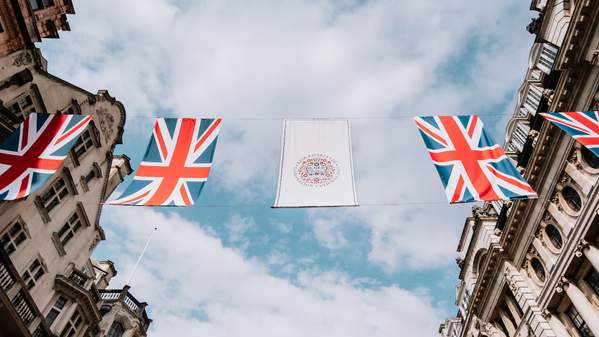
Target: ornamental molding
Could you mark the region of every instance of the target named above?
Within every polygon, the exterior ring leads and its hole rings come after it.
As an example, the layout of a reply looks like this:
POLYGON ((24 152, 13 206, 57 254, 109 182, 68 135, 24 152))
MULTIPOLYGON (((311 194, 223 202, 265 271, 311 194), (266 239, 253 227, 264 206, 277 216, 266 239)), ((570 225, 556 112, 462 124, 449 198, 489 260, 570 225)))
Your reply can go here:
POLYGON ((584 255, 584 251, 590 247, 590 243, 583 238, 581 238, 578 242, 575 247, 574 256, 578 258, 582 257, 584 255))

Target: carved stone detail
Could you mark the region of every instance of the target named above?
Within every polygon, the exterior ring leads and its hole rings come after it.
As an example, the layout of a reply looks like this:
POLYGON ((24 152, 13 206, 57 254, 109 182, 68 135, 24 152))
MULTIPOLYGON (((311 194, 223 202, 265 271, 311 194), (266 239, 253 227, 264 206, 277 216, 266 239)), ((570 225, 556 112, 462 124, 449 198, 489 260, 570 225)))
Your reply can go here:
POLYGON ((559 282, 557 284, 555 289, 557 293, 561 293, 567 288, 569 284, 569 280, 565 277, 561 277, 559 282))
POLYGON ((113 115, 107 112, 107 109, 103 108, 100 108, 95 111, 99 117, 99 126, 102 133, 106 142, 109 142, 112 138, 115 128, 113 127, 115 122, 113 115))
POLYGON ((23 53, 18 53, 13 60, 12 65, 19 67, 23 66, 27 66, 33 64, 34 60, 33 57, 30 52, 21 52, 23 53))
POLYGON ((574 254, 577 258, 579 258, 583 256, 583 254, 584 250, 590 246, 589 242, 588 242, 584 239, 580 239, 576 246, 576 248, 574 254))

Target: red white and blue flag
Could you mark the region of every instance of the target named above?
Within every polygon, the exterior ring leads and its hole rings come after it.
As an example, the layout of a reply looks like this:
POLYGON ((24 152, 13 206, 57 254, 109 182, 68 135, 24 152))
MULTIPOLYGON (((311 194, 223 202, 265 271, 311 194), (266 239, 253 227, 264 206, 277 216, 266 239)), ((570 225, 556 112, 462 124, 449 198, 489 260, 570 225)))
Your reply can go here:
POLYGON ((563 112, 541 113, 545 118, 552 122, 591 151, 599 158, 599 111, 591 111, 589 112, 563 112))
POLYGON ((0 200, 14 200, 26 197, 42 186, 61 166, 64 160, 81 133, 91 121, 92 116, 37 113, 30 113, 13 133, 0 144, 0 200))
POLYGON ((220 125, 222 119, 170 118, 158 118, 154 125, 153 134, 143 159, 139 166, 131 183, 121 196, 116 200, 108 203, 115 205, 164 206, 191 206, 198 197, 210 173, 220 125))
POLYGON ((470 116, 434 116, 416 117, 415 121, 427 147, 428 151, 445 187, 445 192, 450 203, 535 198, 536 194, 530 186, 523 178, 498 144, 497 145, 484 130, 482 121, 477 115, 470 116))

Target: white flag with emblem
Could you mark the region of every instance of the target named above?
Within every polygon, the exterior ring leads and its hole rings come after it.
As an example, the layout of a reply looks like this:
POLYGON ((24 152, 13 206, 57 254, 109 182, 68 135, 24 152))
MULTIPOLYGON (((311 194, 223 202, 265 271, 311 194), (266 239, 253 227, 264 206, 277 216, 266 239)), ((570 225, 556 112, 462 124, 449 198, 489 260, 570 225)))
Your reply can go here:
POLYGON ((273 207, 321 207, 358 206, 353 175, 352 152, 350 129, 350 124, 348 120, 320 120, 284 120, 279 177, 276 199, 273 207))

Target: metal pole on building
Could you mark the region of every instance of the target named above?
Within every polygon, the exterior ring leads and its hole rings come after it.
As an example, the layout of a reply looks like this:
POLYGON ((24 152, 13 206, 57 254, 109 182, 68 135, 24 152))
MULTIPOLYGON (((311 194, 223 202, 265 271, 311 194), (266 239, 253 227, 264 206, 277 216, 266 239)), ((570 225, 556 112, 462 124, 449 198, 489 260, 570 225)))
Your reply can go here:
POLYGON ((151 240, 152 240, 153 236, 157 230, 157 226, 156 225, 147 240, 135 264, 127 280, 126 285, 130 285, 131 280, 133 277, 148 247, 151 240))

